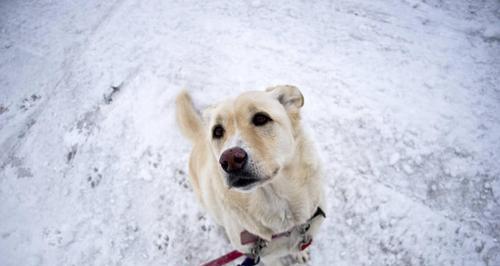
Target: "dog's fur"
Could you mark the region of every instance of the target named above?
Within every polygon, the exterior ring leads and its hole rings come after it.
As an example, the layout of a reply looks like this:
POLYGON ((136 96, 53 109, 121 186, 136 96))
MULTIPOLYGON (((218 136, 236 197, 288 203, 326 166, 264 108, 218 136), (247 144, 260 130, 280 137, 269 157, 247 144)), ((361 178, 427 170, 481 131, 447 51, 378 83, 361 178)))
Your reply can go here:
MULTIPOLYGON (((300 121, 300 109, 304 103, 304 99, 300 91, 294 86, 285 85, 268 88, 264 91, 253 91, 244 93, 233 99, 227 100, 208 108, 200 115, 194 107, 190 97, 186 91, 182 91, 177 97, 176 102, 177 121, 182 132, 193 144, 189 165, 190 181, 199 201, 217 223, 223 226, 233 246, 243 252, 248 252, 251 245, 241 245, 240 240, 240 233, 245 230, 265 240, 270 241, 264 251, 264 261, 269 261, 283 255, 294 254, 305 260, 304 253, 299 253, 298 246, 302 238, 297 232, 288 237, 271 240, 272 235, 290 230, 308 221, 319 206, 325 210, 321 167, 321 163, 312 144, 303 132, 300 121), (229 187, 228 182, 229 174, 225 173, 219 162, 220 154, 232 147, 241 147, 248 153, 248 160, 245 167, 247 174, 259 181, 242 188, 229 187), (259 112, 267 115, 273 120, 264 126, 255 126, 252 122, 252 117, 259 112), (215 125, 221 125, 224 129, 224 136, 219 139, 213 138, 212 131, 215 125)), ((314 219, 307 234, 311 237, 316 233, 324 218, 314 219)))

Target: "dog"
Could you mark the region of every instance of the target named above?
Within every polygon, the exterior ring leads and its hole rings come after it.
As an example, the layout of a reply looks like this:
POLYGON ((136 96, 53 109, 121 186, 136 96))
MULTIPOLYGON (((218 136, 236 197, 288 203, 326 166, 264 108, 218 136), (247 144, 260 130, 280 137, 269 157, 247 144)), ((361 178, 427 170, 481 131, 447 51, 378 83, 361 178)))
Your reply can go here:
POLYGON ((193 146, 189 161, 189 179, 198 201, 218 225, 223 227, 232 245, 240 252, 260 257, 266 265, 278 265, 284 256, 292 255, 299 262, 306 262, 309 256, 307 250, 302 250, 304 246, 309 244, 325 218, 325 204, 321 162, 316 150, 301 125, 300 110, 304 103, 304 97, 298 88, 290 85, 282 85, 268 88, 264 91, 249 91, 241 94, 235 98, 225 100, 200 112, 194 106, 190 96, 186 90, 181 90, 176 99, 176 119, 182 134, 188 138, 193 146))

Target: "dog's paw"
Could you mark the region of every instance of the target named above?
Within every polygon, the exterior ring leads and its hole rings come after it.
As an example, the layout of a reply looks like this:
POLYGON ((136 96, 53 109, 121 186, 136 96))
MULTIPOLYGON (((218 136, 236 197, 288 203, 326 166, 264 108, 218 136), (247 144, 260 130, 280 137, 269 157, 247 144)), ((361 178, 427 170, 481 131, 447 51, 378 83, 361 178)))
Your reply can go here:
POLYGON ((310 259, 310 255, 308 250, 304 250, 294 255, 294 259, 297 264, 306 264, 310 259))

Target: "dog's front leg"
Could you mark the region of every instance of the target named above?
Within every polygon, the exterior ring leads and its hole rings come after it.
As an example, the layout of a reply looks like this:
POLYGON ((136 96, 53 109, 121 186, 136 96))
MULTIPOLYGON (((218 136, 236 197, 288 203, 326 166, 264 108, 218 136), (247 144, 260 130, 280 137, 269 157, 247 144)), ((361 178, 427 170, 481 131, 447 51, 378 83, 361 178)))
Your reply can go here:
POLYGON ((313 237, 318 232, 319 228, 324 220, 324 216, 318 215, 312 219, 312 220, 305 224, 298 226, 291 230, 289 235, 273 239, 272 241, 266 243, 267 245, 262 249, 260 254, 262 257, 273 258, 285 256, 291 254, 297 254, 301 252, 301 248, 305 243, 310 243, 313 237))
POLYGON ((292 252, 295 262, 300 264, 305 263, 309 260, 309 250, 307 248, 311 243, 314 237, 317 233, 321 225, 325 219, 325 215, 320 208, 321 213, 313 218, 307 223, 303 225, 299 226, 296 238, 300 241, 294 245, 295 249, 294 253, 292 247, 292 252))

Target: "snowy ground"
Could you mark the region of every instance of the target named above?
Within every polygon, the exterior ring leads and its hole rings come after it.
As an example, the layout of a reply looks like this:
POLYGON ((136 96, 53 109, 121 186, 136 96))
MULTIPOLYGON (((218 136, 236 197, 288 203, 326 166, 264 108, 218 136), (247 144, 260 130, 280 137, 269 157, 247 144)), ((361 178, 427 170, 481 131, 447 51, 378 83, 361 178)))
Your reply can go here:
POLYGON ((323 152, 327 172, 329 209, 326 223, 311 249, 313 256, 311 265, 500 265, 500 6, 496 0, 310 1, 195 1, 87 1, 0 1, 0 265, 196 265, 232 249, 219 231, 199 207, 185 176, 189 147, 176 128, 173 116, 173 98, 180 87, 188 87, 201 106, 248 89, 262 89, 270 85, 287 83, 299 86, 305 95, 304 119, 323 152))

